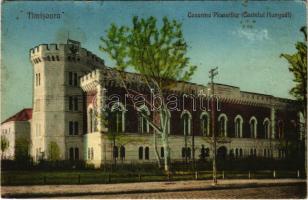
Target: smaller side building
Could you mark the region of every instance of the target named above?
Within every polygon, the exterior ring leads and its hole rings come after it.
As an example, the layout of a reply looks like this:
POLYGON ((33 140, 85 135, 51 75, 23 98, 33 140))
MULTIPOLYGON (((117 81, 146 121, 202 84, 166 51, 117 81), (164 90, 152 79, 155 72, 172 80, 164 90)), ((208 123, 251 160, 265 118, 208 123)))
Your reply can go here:
MULTIPOLYGON (((25 108, 14 115, 10 117, 1 123, 1 140, 6 140, 4 141, 8 144, 3 146, 7 146, 5 147, 1 147, 1 159, 10 159, 10 160, 27 157, 29 153, 30 135, 31 125, 32 113, 32 109, 30 108, 25 108), (3 148, 3 153, 2 151, 3 148)), ((2 146, 2 142, 1 145, 2 146)))

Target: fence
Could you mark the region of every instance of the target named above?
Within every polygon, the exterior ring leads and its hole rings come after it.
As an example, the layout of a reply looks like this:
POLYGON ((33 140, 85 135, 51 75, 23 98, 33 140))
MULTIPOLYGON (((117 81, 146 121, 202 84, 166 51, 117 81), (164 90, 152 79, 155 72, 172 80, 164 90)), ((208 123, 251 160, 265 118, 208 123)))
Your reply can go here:
MULTIPOLYGON (((96 172, 95 174, 87 173, 87 172, 75 174, 70 174, 68 171, 66 174, 56 173, 56 172, 52 175, 34 175, 24 174, 12 175, 8 173, 6 174, 2 174, 1 181, 1 185, 21 185, 64 184, 103 184, 114 183, 137 182, 162 181, 194 180, 212 180, 212 171, 206 171, 186 172, 181 172, 173 173, 161 175, 147 174, 138 173, 134 174, 115 174, 100 172, 96 172)), ((278 178, 305 178, 306 176, 304 172, 299 170, 295 171, 264 170, 257 171, 217 171, 217 179, 255 179, 278 178)))

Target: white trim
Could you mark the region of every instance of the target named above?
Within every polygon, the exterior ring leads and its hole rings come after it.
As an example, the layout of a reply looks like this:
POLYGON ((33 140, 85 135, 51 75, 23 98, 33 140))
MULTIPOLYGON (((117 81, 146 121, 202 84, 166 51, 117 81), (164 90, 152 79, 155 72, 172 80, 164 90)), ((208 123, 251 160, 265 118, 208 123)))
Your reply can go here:
POLYGON ((257 131, 257 126, 258 122, 256 117, 254 116, 252 116, 249 121, 250 127, 250 136, 251 134, 251 123, 253 119, 255 121, 254 132, 253 138, 257 138, 257 134, 258 136, 257 131))
POLYGON ((235 137, 239 137, 242 138, 243 137, 243 133, 242 135, 243 131, 242 132, 243 128, 243 120, 242 116, 238 114, 234 119, 235 127, 235 137), (236 123, 237 119, 240 119, 240 132, 238 136, 237 131, 236 123))
POLYGON ((113 104, 111 108, 111 112, 112 112, 117 109, 120 108, 119 111, 121 111, 121 115, 123 116, 121 116, 122 126, 122 133, 126 132, 125 131, 125 112, 127 111, 124 106, 121 102, 116 102, 118 103, 113 104))
POLYGON ((221 118, 224 118, 225 119, 224 130, 224 135, 226 138, 228 134, 227 133, 227 128, 228 118, 226 114, 225 113, 221 113, 218 118, 218 122, 220 123, 221 118))
POLYGON ((270 139, 270 134, 271 136, 270 132, 271 128, 270 130, 270 123, 271 125, 269 118, 266 117, 263 122, 263 127, 265 131, 265 125, 266 121, 268 124, 267 133, 265 133, 265 139, 270 139))
MULTIPOLYGON (((142 105, 138 107, 137 106, 137 111, 140 112, 143 110, 144 110, 149 117, 150 113, 150 112, 148 108, 144 103, 143 105, 142 105)), ((141 123, 141 130, 142 128, 141 132, 144 133, 144 132, 149 133, 149 124, 147 120, 146 121, 146 129, 148 130, 144 131, 143 128, 143 118, 140 114, 140 118, 142 119, 141 121, 142 125, 141 123)))
MULTIPOLYGON (((203 130, 204 124, 202 123, 204 123, 202 118, 204 117, 202 116, 206 116, 207 118, 207 132, 205 136, 209 136, 210 126, 210 119, 209 114, 205 111, 203 111, 200 115, 200 119, 202 126, 202 128, 203 130)), ((204 134, 204 131, 202 130, 202 135, 204 134)))
MULTIPOLYGON (((183 112, 181 114, 181 120, 183 118, 184 114, 188 114, 188 134, 187 135, 191 135, 191 123, 192 117, 191 113, 187 110, 183 110, 183 112)), ((185 121, 185 119, 184 122, 184 130, 185 130, 185 124, 186 126, 185 121)), ((184 131, 184 135, 186 135, 186 134, 185 131, 184 131)))

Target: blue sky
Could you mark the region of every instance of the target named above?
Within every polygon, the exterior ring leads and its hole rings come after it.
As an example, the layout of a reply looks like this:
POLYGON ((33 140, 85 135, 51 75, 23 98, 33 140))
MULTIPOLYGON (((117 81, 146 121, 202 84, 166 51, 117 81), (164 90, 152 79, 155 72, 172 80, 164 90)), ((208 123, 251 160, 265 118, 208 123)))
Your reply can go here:
POLYGON ((32 107, 32 67, 29 61, 29 49, 41 43, 62 43, 66 42, 68 30, 72 39, 79 40, 84 47, 106 60, 106 65, 113 66, 113 62, 102 52, 98 50, 99 38, 104 35, 111 22, 121 25, 130 25, 132 16, 146 17, 155 16, 160 20, 164 16, 181 21, 183 30, 184 36, 190 47, 188 53, 192 64, 199 66, 191 81, 203 85, 208 83, 208 70, 214 66, 219 66, 219 73, 215 82, 237 86, 246 91, 269 94, 280 97, 292 98, 288 93, 292 85, 292 75, 288 70, 288 63, 278 56, 282 53, 295 53, 294 43, 304 38, 299 31, 300 27, 306 24, 306 17, 305 4, 300 1, 288 1, 248 2, 246 6, 240 1, 209 1, 177 2, 173 1, 165 2, 75 2, 21 2, 15 1, 2 3, 2 29, 1 104, 1 121, 25 107, 32 107), (291 18, 250 18, 249 20, 256 20, 252 29, 242 27, 240 22, 244 18, 191 18, 187 16, 188 12, 229 12, 231 11, 241 13, 245 11, 252 12, 270 12, 274 13, 291 12, 291 18), (40 13, 60 13, 62 17, 56 20, 42 20, 28 19, 27 12, 40 13))

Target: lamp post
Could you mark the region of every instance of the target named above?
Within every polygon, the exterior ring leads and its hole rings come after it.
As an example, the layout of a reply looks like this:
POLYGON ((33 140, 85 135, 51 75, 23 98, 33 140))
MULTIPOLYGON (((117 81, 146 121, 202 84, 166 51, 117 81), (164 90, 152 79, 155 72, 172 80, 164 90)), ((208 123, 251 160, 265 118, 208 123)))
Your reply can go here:
POLYGON ((218 76, 218 67, 214 67, 216 68, 212 68, 209 72, 209 77, 211 80, 211 123, 212 139, 213 157, 212 163, 213 165, 213 184, 215 185, 217 184, 217 180, 216 173, 217 175, 216 164, 216 144, 215 127, 215 112, 214 97, 215 93, 214 92, 214 78, 217 74, 218 76))

